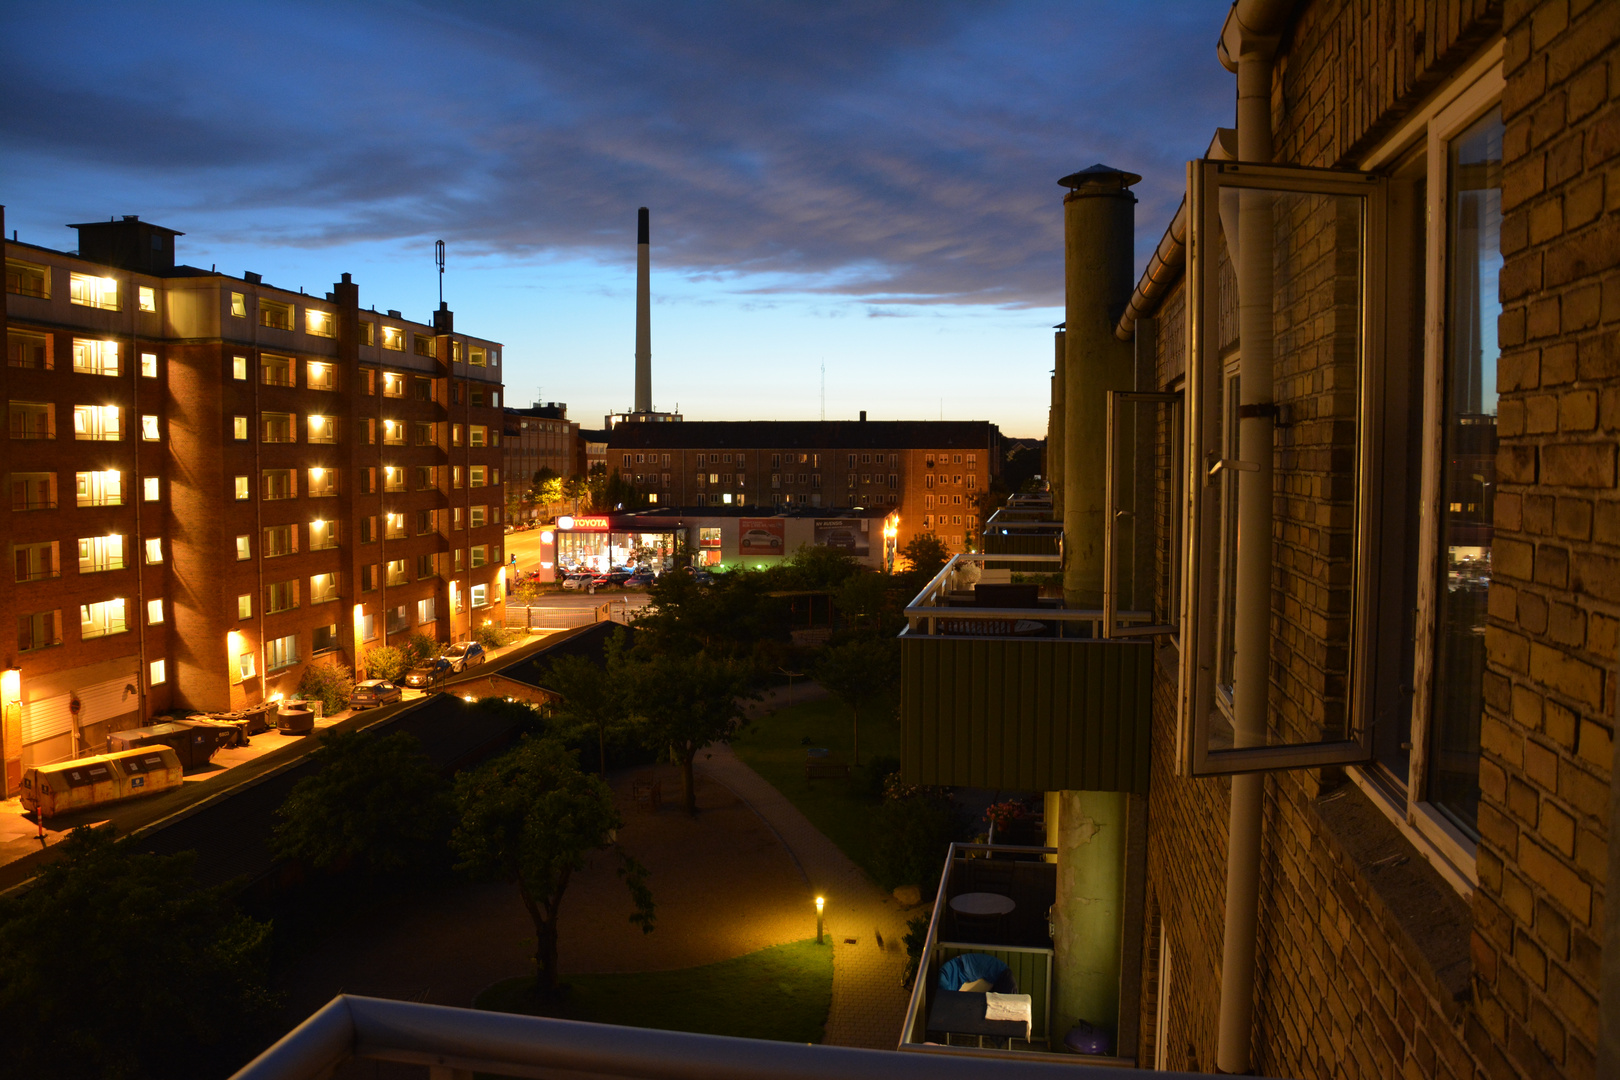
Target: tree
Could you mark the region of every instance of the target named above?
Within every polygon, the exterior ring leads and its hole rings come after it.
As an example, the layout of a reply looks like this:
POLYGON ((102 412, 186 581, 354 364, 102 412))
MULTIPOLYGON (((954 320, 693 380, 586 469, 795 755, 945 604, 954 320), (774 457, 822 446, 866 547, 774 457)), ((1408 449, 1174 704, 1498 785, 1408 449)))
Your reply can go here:
POLYGON ((897 635, 905 623, 895 610, 891 595, 896 580, 889 575, 878 572, 862 572, 849 577, 834 591, 834 601, 847 627, 857 633, 884 635, 897 635))
POLYGON ((165 856, 144 853, 116 837, 111 827, 81 827, 68 835, 27 893, 0 900, 0 1019, 7 1075, 53 1077, 63 1080, 228 1075, 267 1037, 277 1003, 266 986, 271 925, 242 915, 224 889, 199 889, 190 872, 195 853, 165 856))
POLYGON ((556 739, 528 737, 503 756, 458 776, 455 795, 460 817, 451 841, 460 858, 458 868, 484 876, 502 878, 516 885, 537 932, 535 959, 538 990, 551 996, 557 992, 557 920, 562 900, 573 873, 584 867, 589 853, 611 845, 619 860, 619 876, 624 880, 636 907, 629 920, 649 933, 654 926, 654 905, 643 868, 613 841, 623 822, 613 803, 611 790, 601 778, 581 773, 572 754, 556 739))
POLYGON ((570 501, 572 509, 577 513, 579 502, 583 499, 589 498, 591 493, 589 483, 586 478, 576 474, 563 481, 561 488, 561 497, 570 501))
POLYGON ((549 505, 559 502, 563 495, 564 480, 556 470, 546 466, 537 470, 533 477, 533 487, 536 499, 542 504, 549 505))
POLYGON ((594 729, 598 739, 600 773, 605 779, 607 730, 623 723, 628 711, 623 685, 609 672, 619 666, 618 658, 625 647, 623 630, 615 633, 607 643, 608 664, 607 668, 581 656, 564 656, 553 660, 542 679, 543 685, 561 695, 561 701, 554 706, 554 718, 561 726, 579 731, 594 729))
POLYGON ((944 543, 932 534, 919 534, 900 549, 900 553, 910 564, 910 575, 925 583, 939 573, 949 559, 949 553, 944 543))
POLYGON ((316 662, 309 665, 305 670, 298 685, 298 693, 305 698, 321 701, 326 715, 330 716, 347 708, 354 689, 353 671, 341 664, 316 662))
POLYGON ((367 650, 365 660, 367 672, 371 678, 392 681, 397 680, 406 670, 406 656, 400 649, 390 646, 376 646, 367 650))
POLYGON ((817 681, 851 710, 853 741, 853 764, 859 767, 859 711, 893 701, 899 682, 899 659, 897 638, 872 637, 852 641, 824 650, 815 668, 817 681))
POLYGON ((712 743, 729 739, 748 725, 741 701, 759 696, 750 690, 751 672, 739 661, 716 657, 703 650, 689 657, 659 650, 648 655, 622 653, 610 672, 620 678, 629 695, 631 715, 638 721, 649 749, 670 749, 682 767, 685 810, 696 815, 693 763, 697 753, 712 743))
POLYGON ((401 732, 380 736, 365 732, 323 734, 318 754, 319 770, 297 782, 276 814, 280 819, 272 835, 271 848, 281 857, 298 859, 316 870, 343 869, 353 864, 372 876, 422 867, 444 848, 450 825, 447 786, 413 735, 401 732))
POLYGON ((424 633, 418 631, 410 634, 401 651, 406 669, 425 663, 439 653, 440 646, 438 641, 424 633))

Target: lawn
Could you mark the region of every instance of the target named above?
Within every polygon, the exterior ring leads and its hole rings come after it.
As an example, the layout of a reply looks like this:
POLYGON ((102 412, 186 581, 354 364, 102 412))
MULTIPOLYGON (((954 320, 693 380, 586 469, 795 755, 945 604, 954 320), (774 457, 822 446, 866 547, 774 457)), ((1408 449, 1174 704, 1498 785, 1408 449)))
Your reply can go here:
POLYGON ((805 1043, 820 1042, 830 1007, 832 979, 832 947, 807 940, 772 947, 714 964, 674 971, 566 976, 571 991, 561 1004, 536 1001, 531 977, 508 979, 487 989, 475 1001, 476 1008, 629 1026, 805 1043))
MULTIPOLYGON (((826 698, 784 708, 764 717, 731 744, 737 755, 798 807, 815 826, 874 879, 871 824, 876 801, 860 788, 868 780, 865 771, 852 769, 850 782, 834 779, 807 780, 804 773, 807 747, 825 747, 846 762, 852 761, 852 729, 848 710, 834 699, 826 698)), ((898 759, 900 752, 899 718, 873 710, 861 718, 860 746, 863 765, 880 756, 898 759)))

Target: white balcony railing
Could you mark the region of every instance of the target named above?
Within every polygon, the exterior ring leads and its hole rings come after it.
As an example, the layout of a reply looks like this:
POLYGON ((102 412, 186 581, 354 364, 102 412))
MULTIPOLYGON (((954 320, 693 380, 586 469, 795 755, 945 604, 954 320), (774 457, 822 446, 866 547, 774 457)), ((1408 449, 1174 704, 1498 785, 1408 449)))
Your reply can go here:
POLYGON ((1137 611, 1116 612, 1112 627, 1107 627, 1104 609, 1071 609, 1063 607, 1061 599, 1051 598, 1033 607, 1004 607, 972 606, 976 584, 1012 584, 1012 570, 983 569, 983 563, 1052 564, 1051 555, 976 552, 954 555, 905 608, 908 623, 907 636, 949 634, 988 636, 1091 638, 1130 636, 1132 627, 1151 625, 1153 613, 1137 611))

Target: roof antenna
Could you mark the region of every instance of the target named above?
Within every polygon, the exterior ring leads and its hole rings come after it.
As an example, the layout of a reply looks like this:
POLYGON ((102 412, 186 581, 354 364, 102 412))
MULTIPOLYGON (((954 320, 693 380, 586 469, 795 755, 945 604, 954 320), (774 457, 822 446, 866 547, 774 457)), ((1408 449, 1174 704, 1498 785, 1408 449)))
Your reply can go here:
POLYGON ((820 418, 824 423, 825 419, 825 362, 823 357, 821 363, 821 411, 820 418))
POLYGON ((435 259, 438 270, 439 280, 439 299, 441 310, 443 307, 443 278, 445 266, 446 249, 444 241, 440 239, 435 242, 435 259))

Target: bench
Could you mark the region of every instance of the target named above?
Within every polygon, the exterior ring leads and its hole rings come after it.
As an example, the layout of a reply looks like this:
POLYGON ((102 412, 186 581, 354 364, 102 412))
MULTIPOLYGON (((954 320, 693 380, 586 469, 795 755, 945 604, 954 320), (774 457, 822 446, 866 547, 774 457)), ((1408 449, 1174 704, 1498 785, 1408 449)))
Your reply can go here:
POLYGON ((805 764, 806 780, 823 779, 848 779, 850 766, 846 763, 829 758, 808 759, 805 764))

